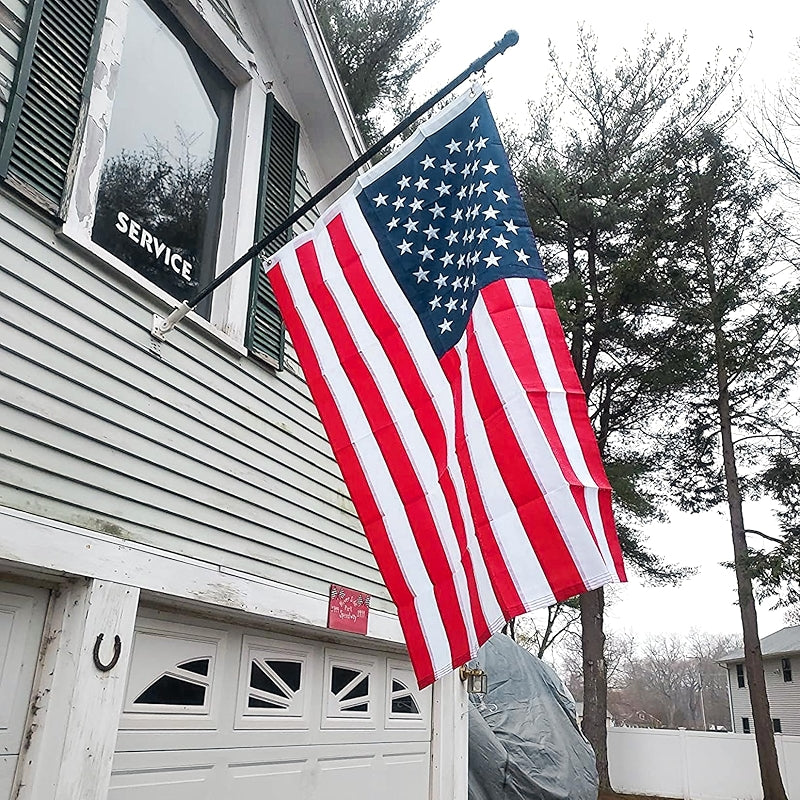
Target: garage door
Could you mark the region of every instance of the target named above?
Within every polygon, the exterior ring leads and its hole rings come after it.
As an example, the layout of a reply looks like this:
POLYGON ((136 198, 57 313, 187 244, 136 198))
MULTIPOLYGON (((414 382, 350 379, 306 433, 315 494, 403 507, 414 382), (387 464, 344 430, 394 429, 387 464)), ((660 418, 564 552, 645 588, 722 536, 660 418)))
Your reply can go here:
POLYGON ((5 800, 10 797, 14 772, 21 744, 42 634, 48 597, 48 591, 32 587, 0 582, 0 799, 5 800))
POLYGON ((109 795, 110 800, 194 800, 287 798, 293 800, 380 798, 384 800, 421 800, 428 797, 431 727, 431 691, 418 692, 408 662, 389 653, 263 633, 249 629, 209 625, 151 613, 138 619, 109 795))

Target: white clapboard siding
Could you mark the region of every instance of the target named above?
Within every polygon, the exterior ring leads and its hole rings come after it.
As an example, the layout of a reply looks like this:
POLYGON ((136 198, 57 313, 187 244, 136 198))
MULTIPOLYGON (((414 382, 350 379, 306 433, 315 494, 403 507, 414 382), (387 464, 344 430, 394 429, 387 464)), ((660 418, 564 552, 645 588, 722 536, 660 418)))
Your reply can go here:
POLYGON ((149 328, 154 302, 112 269, 88 260, 11 202, 0 198, 0 452, 0 504, 174 551, 322 593, 333 580, 372 593, 385 610, 392 609, 306 387, 293 369, 276 373, 216 342, 214 338, 185 324, 173 331, 158 357, 152 354, 149 328))
MULTIPOLYGON (((800 652, 791 656, 793 680, 789 682, 784 682, 781 667, 781 658, 764 658, 764 668, 771 718, 781 720, 782 733, 789 735, 800 735, 800 652)), ((750 721, 750 732, 754 733, 752 711, 747 680, 743 688, 738 688, 735 664, 728 664, 728 671, 732 703, 734 730, 737 734, 743 732, 742 718, 747 717, 750 721)))

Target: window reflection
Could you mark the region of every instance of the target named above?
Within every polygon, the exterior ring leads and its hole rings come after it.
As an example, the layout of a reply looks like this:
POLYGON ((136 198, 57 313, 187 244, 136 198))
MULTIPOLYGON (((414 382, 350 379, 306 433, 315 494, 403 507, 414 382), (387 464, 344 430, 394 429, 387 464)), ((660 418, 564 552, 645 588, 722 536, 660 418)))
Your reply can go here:
POLYGON ((233 89, 166 10, 141 0, 131 0, 124 46, 99 190, 92 239, 179 300, 188 299, 200 285, 213 278, 233 89))

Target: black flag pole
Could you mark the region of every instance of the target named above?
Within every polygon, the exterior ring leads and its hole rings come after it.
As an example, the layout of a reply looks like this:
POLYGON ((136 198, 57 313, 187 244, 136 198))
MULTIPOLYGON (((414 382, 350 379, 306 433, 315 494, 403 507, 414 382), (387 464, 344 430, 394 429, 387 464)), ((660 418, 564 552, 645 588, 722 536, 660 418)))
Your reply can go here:
POLYGON ((252 260, 308 212, 377 154, 395 138, 473 74, 482 70, 490 60, 518 43, 519 37, 516 31, 510 30, 489 50, 476 60, 438 92, 412 112, 358 158, 333 178, 306 202, 251 247, 212 281, 200 289, 188 300, 184 301, 165 318, 155 314, 150 334, 163 341, 167 335, 183 317, 236 272, 252 260))

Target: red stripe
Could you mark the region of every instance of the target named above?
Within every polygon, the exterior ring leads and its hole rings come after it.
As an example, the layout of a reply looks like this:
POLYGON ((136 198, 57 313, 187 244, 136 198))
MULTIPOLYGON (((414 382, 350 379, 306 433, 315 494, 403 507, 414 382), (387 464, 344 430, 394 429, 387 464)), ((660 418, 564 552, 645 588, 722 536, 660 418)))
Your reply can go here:
POLYGON ((531 288, 538 308, 563 386, 566 392, 569 411, 586 463, 593 480, 600 490, 599 499, 605 534, 618 576, 622 581, 626 580, 621 551, 611 508, 611 491, 602 462, 595 434, 589 419, 585 395, 566 344, 549 285, 544 280, 530 280, 531 288))
POLYGON ((297 248, 296 254, 307 286, 349 381, 357 390, 357 396, 408 516, 413 535, 432 584, 451 649, 451 659, 454 667, 465 663, 471 656, 470 646, 452 571, 424 491, 388 406, 324 279, 313 243, 309 241, 297 248))
POLYGON ((475 578, 472 557, 468 544, 462 511, 448 463, 447 441, 440 413, 423 381, 406 342, 377 292, 354 245, 341 215, 336 215, 327 227, 336 258, 366 320, 381 344, 433 456, 439 476, 440 484, 458 545, 469 592, 473 625, 477 638, 484 641, 489 637, 489 629, 483 611, 475 578))
POLYGON ((452 390, 455 406, 456 436, 456 451, 464 479, 469 503, 477 537, 497 599, 506 620, 510 619, 526 611, 503 554, 499 547, 482 499, 466 440, 463 410, 463 398, 461 376, 461 362, 458 352, 453 348, 442 356, 440 362, 452 390))
POLYGON ((472 321, 467 330, 467 363, 476 401, 495 460, 524 529, 540 563, 556 600, 562 600, 587 590, 521 448, 502 401, 493 383, 476 340, 472 321))
MULTIPOLYGON (((544 384, 516 304, 505 281, 496 281, 482 290, 482 296, 497 332, 515 372, 526 393, 531 406, 580 511, 587 527, 597 543, 587 505, 584 486, 575 473, 566 452, 554 421, 548 400, 548 392, 544 384)), ((560 337, 563 341, 563 332, 560 337)))
POLYGON ((358 514, 388 590, 397 608, 406 643, 420 689, 434 682, 433 664, 415 606, 415 599, 406 581, 360 462, 352 446, 337 405, 323 376, 304 325, 295 307, 280 265, 276 264, 268 274, 286 326, 303 367, 303 372, 356 508, 358 514))

